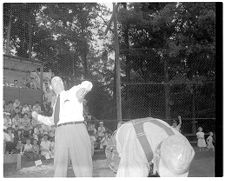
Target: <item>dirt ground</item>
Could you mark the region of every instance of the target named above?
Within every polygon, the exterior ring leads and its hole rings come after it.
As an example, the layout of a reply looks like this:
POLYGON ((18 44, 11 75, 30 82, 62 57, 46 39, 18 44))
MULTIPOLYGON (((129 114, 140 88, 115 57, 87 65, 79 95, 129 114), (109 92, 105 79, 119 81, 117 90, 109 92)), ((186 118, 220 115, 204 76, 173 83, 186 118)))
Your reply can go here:
MULTIPOLYGON (((23 177, 53 177, 54 170, 53 167, 53 160, 51 160, 47 162, 44 162, 42 166, 37 167, 32 164, 29 165, 28 163, 20 170, 16 170, 15 168, 15 164, 13 165, 4 165, 4 177, 8 178, 23 177)), ((200 152, 196 150, 196 154, 194 159, 191 165, 189 176, 190 177, 214 177, 215 175, 215 165, 214 152, 208 151, 206 151, 200 152)), ((112 171, 107 167, 106 159, 104 153, 105 152, 95 152, 95 154, 93 160, 93 177, 114 177, 114 175, 112 171)), ((69 166, 68 173, 68 177, 74 177, 74 174, 71 166, 69 166)))

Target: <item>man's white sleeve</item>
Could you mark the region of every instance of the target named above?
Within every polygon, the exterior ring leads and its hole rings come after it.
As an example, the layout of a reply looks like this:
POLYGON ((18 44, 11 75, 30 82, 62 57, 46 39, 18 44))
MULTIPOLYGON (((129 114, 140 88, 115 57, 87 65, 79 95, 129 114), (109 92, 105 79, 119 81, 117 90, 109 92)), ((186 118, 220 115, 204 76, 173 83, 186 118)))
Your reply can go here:
POLYGON ((85 89, 86 93, 87 93, 92 90, 93 84, 91 82, 87 81, 83 81, 82 83, 76 86, 74 86, 68 91, 71 93, 69 93, 71 97, 75 97, 74 96, 76 97, 77 90, 78 91, 81 89, 85 89))
POLYGON ((92 88, 93 86, 91 82, 87 81, 83 81, 80 85, 80 88, 85 88, 88 93, 92 88))
POLYGON ((52 115, 51 117, 45 116, 38 114, 38 121, 41 122, 46 125, 50 126, 54 125, 54 120, 52 115))

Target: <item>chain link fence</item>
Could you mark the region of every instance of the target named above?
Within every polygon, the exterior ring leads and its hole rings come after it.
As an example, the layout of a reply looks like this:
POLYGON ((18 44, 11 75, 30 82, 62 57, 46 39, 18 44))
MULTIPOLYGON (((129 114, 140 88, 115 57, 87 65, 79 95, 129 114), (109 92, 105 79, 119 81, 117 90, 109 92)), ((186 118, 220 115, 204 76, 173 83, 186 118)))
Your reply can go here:
POLYGON ((173 120, 178 120, 178 114, 182 117, 183 124, 181 129, 183 134, 188 135, 193 135, 196 133, 199 126, 203 127, 205 133, 208 133, 210 131, 214 132, 215 128, 215 84, 214 80, 209 82, 204 82, 201 84, 190 84, 186 83, 176 84, 154 83, 129 83, 124 86, 122 93, 122 112, 124 121, 125 120, 146 117, 150 116, 162 119, 171 124, 173 120), (168 85, 168 94, 166 94, 167 87, 168 85))

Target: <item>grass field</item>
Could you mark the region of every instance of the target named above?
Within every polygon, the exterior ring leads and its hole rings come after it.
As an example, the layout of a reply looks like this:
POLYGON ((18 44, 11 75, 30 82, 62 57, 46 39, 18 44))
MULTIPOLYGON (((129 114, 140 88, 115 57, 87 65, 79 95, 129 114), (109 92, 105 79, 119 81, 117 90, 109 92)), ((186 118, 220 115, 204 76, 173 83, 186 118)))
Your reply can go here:
MULTIPOLYGON (((33 162, 27 163, 23 162, 22 165, 23 168, 20 170, 16 170, 16 166, 17 165, 13 164, 4 165, 4 177, 10 178, 23 177, 53 177, 54 170, 53 167, 53 160, 48 161, 44 162, 42 166, 36 167, 33 162)), ((195 149, 196 153, 195 157, 191 165, 189 176, 190 177, 214 177, 215 175, 215 161, 214 156, 215 158, 214 152, 208 151, 199 152, 197 149, 195 149)), ((104 152, 97 151, 99 152, 95 152, 95 154, 93 158, 93 177, 114 177, 114 175, 111 170, 107 167, 106 160, 104 153, 104 152)), ((71 166, 69 166, 68 173, 68 177, 74 177, 74 174, 71 166)))

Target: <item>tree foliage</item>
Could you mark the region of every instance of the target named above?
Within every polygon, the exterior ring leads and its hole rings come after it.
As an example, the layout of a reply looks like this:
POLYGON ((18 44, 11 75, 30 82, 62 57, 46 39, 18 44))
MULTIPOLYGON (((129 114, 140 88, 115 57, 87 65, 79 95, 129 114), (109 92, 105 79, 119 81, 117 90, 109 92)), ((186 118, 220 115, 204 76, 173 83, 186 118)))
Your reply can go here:
MULTIPOLYGON (((173 85, 184 83, 185 88, 183 95, 186 97, 187 92, 193 93, 195 88, 192 84, 197 83, 201 84, 215 79, 215 3, 188 3, 185 2, 181 3, 132 3, 122 4, 119 10, 120 34, 120 52, 125 62, 123 67, 126 75, 124 81, 135 82, 142 82, 157 83, 168 82, 173 85), (169 77, 166 82, 166 73, 164 69, 164 63, 167 63, 167 70, 169 77), (131 77, 131 80, 126 79, 126 77, 131 77), (126 70, 129 64, 129 71, 126 70)), ((130 100, 137 96, 137 90, 132 92, 133 86, 126 86, 130 88, 129 99, 124 100, 125 106, 132 105, 130 100)), ((142 94, 143 96, 138 99, 146 100, 145 107, 148 107, 148 102, 153 101, 147 94, 142 94)), ((151 95, 155 96, 159 93, 159 89, 154 89, 151 95)), ((150 90, 150 86, 143 85, 143 89, 150 90)), ((209 99, 208 105, 210 106, 213 99, 209 99)), ((185 99, 181 106, 186 105, 185 99)), ((196 94, 199 94, 200 90, 196 90, 196 94)), ((171 101, 175 96, 171 95, 171 101)), ((180 108, 174 111, 178 113, 180 108)), ((159 101, 165 102, 164 98, 159 101)), ((164 96, 164 88, 162 93, 164 96)), ((171 94, 175 93, 171 90, 171 94)), ((200 95, 204 97, 207 95, 200 95)))
MULTIPOLYGON (((195 92, 201 96, 199 100, 205 100, 209 95, 215 93, 203 93, 204 89, 195 89, 193 85, 195 82, 201 84, 207 81, 215 80, 215 10, 215 3, 199 2, 185 2, 181 3, 120 3, 118 17, 118 30, 120 46, 121 73, 123 82, 122 87, 122 93, 123 103, 127 107, 143 105, 148 108, 152 107, 151 102, 155 102, 157 95, 160 100, 164 102, 164 89, 157 88, 153 89, 148 86, 141 88, 124 86, 124 82, 147 82, 160 84, 166 82, 172 84, 176 84, 186 83, 183 91, 182 97, 190 97, 186 94, 195 92), (141 98, 140 104, 135 98, 138 93, 141 98), (168 74, 168 78, 166 80, 166 70, 168 74), (145 104, 143 100, 148 100, 145 104)), ((46 69, 50 68, 58 75, 70 77, 74 81, 80 82, 81 80, 87 79, 95 82, 94 90, 89 99, 93 103, 91 111, 94 116, 98 118, 115 119, 115 104, 114 100, 115 84, 114 79, 115 75, 114 66, 114 61, 112 58, 113 46, 113 37, 105 36, 104 32, 111 13, 104 6, 96 3, 5 3, 3 12, 4 18, 4 51, 6 46, 7 38, 9 34, 9 25, 11 21, 10 42, 11 53, 23 57, 29 57, 29 46, 32 56, 44 62, 46 69), (100 41, 105 42, 100 47, 100 41), (97 92, 103 92, 103 96, 97 92)), ((174 94, 177 88, 171 88, 170 101, 179 96, 174 94)), ((191 103, 181 101, 179 106, 185 106, 191 103)), ((208 100, 207 106, 211 105, 212 98, 208 100)), ((211 85, 207 85, 206 89, 212 90, 211 85)), ((179 108, 172 107, 177 113, 179 108)), ((111 31, 109 35, 113 35, 111 31)), ((199 102, 198 105, 202 106, 199 102)))

